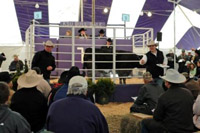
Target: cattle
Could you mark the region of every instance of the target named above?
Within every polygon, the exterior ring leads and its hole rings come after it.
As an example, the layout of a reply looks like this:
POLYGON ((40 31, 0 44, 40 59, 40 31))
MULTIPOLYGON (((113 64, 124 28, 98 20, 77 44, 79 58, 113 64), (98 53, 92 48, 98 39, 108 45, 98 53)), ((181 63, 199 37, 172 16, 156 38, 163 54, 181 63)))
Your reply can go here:
MULTIPOLYGON (((139 64, 139 60, 143 57, 141 56, 139 56, 129 51, 120 50, 116 50, 116 69, 122 69, 135 68, 135 67, 139 68, 142 66, 139 64), (126 61, 128 62, 125 62, 126 61)), ((112 50, 108 49, 95 48, 95 69, 113 69, 113 62, 112 64, 113 58, 113 54, 112 50), (110 61, 111 62, 107 63, 106 62, 110 61), (104 64, 103 62, 104 60, 105 62, 104 64), (101 54, 104 53, 106 54, 101 54), (102 62, 98 62, 99 61, 100 61, 102 62)), ((92 69, 92 48, 87 48, 85 49, 84 60, 83 69, 92 69)), ((131 74, 132 70, 116 70, 116 73, 121 77, 127 76, 131 74)), ((124 83, 125 85, 126 83, 126 78, 120 78, 120 84, 124 83)), ((87 71, 88 76, 91 76, 91 71, 87 71)))

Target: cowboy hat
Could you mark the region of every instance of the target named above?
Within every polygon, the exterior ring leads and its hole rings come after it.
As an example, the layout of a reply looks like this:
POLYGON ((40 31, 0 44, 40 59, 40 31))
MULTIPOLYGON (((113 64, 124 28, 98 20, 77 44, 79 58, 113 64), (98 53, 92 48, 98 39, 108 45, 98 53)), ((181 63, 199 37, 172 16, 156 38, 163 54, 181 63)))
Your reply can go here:
POLYGON ((171 83, 182 83, 186 81, 186 80, 185 76, 181 74, 177 71, 174 69, 168 69, 165 76, 161 76, 159 77, 171 83))
POLYGON ((44 43, 45 46, 54 47, 55 47, 55 46, 52 41, 48 40, 44 43))
POLYGON ((82 28, 78 30, 79 34, 81 31, 87 31, 87 29, 83 28, 82 28))
POLYGON ((147 46, 151 46, 154 45, 158 46, 158 43, 153 42, 155 41, 150 41, 147 45, 147 46))
POLYGON ((42 75, 38 75, 35 70, 29 70, 28 72, 24 74, 19 77, 17 82, 20 87, 23 88, 29 88, 37 86, 43 78, 42 75))
POLYGON ((4 82, 8 83, 12 80, 11 75, 7 72, 0 72, 0 81, 4 81, 4 82))
POLYGON ((112 43, 112 39, 110 38, 108 38, 107 41, 112 43))
POLYGON ((100 34, 104 34, 105 32, 102 28, 99 32, 100 34))

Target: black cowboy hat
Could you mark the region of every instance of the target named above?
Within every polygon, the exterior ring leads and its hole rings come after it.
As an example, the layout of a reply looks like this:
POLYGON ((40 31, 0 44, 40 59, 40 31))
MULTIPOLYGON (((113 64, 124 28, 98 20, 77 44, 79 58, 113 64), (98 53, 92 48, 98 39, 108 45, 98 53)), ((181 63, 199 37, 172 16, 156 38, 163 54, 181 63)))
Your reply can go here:
POLYGON ((100 34, 104 34, 105 32, 102 28, 99 32, 100 34))
POLYGON ((108 42, 112 42, 112 39, 110 38, 107 39, 108 42))
POLYGON ((87 29, 83 28, 82 28, 78 30, 79 34, 81 31, 87 31, 87 29))
POLYGON ((12 80, 11 75, 7 72, 0 72, 0 81, 4 81, 4 82, 8 83, 12 80))

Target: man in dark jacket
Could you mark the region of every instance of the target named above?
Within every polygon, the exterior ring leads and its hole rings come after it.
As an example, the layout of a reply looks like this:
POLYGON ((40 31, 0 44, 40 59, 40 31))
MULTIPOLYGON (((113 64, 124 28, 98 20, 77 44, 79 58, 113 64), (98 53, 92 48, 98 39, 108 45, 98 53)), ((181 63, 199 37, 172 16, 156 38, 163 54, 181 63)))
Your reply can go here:
POLYGON ((141 113, 148 114, 152 115, 152 110, 154 110, 158 100, 158 97, 164 92, 163 88, 153 81, 152 76, 149 72, 145 72, 143 75, 143 79, 145 84, 140 88, 139 93, 139 94, 136 100, 130 109, 131 112, 136 112, 141 113))
POLYGON ((6 105, 7 99, 8 101, 9 93, 9 89, 8 85, 4 82, 0 82, 0 132, 3 133, 29 133, 31 132, 29 123, 27 122, 25 118, 18 113, 13 111, 8 108, 8 105, 6 105))
POLYGON ((22 70, 23 70, 23 66, 24 66, 23 62, 18 58, 18 55, 13 55, 14 60, 13 60, 9 66, 9 70, 12 71, 16 71, 17 69, 22 70))
POLYGON ((49 109, 47 117, 47 130, 57 133, 108 133, 108 126, 106 120, 98 108, 92 103, 86 99, 87 89, 88 85, 86 80, 84 77, 80 76, 75 76, 70 79, 69 84, 67 95, 67 97, 63 99, 57 101, 52 104, 49 109))
POLYGON ((30 70, 25 74, 24 74, 19 77, 17 82, 21 89, 16 91, 12 98, 10 108, 15 111, 19 113, 24 117, 25 117, 28 122, 30 123, 32 131, 37 132, 44 128, 45 123, 46 119, 47 111, 47 101, 43 94, 35 87, 38 86, 43 78, 42 75, 38 75, 35 70, 30 70))
POLYGON ((165 55, 164 55, 162 51, 161 51, 156 48, 158 45, 158 43, 153 42, 155 41, 151 41, 146 45, 148 46, 150 51, 146 53, 140 61, 141 66, 142 65, 145 65, 146 67, 146 71, 149 71, 152 75, 153 78, 155 82, 159 84, 161 87, 162 85, 162 81, 159 77, 159 76, 163 76, 164 72, 163 68, 158 66, 158 65, 162 64, 163 65, 167 65, 167 59, 165 55))
POLYGON ((53 53, 51 53, 54 46, 54 44, 49 40, 45 43, 45 47, 43 51, 41 51, 37 52, 33 58, 32 63, 32 68, 35 67, 39 67, 41 71, 41 73, 42 73, 45 80, 49 80, 50 78, 51 71, 53 71, 56 67, 55 61, 55 57, 51 54, 53 53))
POLYGON ((193 132, 194 128, 193 122, 192 117, 193 119, 193 111, 192 109, 194 101, 193 97, 190 91, 182 87, 180 87, 180 84, 185 82, 186 78, 181 74, 177 71, 173 69, 168 69, 166 73, 166 76, 162 76, 162 79, 166 80, 165 81, 165 85, 168 89, 163 95, 162 94, 158 100, 158 103, 153 115, 153 119, 144 119, 142 122, 142 132, 144 133, 148 132, 153 133, 161 133, 165 132, 176 133, 189 133, 193 132))

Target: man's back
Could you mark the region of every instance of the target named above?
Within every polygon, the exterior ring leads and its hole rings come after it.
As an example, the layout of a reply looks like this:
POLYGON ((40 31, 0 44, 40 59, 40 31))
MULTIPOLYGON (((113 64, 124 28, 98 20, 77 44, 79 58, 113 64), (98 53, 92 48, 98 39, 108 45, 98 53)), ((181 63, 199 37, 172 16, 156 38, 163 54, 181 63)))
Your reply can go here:
POLYGON ((108 126, 106 121, 104 117, 97 107, 87 100, 82 97, 84 96, 73 96, 71 95, 67 96, 67 97, 52 104, 49 110, 47 118, 47 129, 54 132, 59 133, 69 132, 70 133, 107 133, 108 131, 108 126))
POLYGON ((135 104, 142 104, 147 103, 147 104, 151 110, 152 109, 155 108, 156 105, 159 97, 164 91, 162 87, 160 87, 157 83, 151 82, 149 83, 144 85, 141 89, 139 93, 138 97, 135 102, 135 104))
POLYGON ((169 89, 159 98, 157 107, 155 110, 154 115, 154 119, 157 121, 162 121, 162 122, 167 129, 171 132, 192 132, 193 128, 193 124, 192 120, 193 114, 192 108, 194 99, 193 98, 192 94, 187 90, 176 86, 177 87, 172 87, 169 89))

